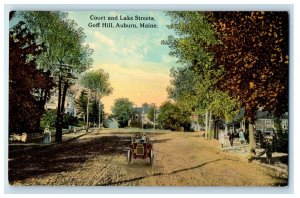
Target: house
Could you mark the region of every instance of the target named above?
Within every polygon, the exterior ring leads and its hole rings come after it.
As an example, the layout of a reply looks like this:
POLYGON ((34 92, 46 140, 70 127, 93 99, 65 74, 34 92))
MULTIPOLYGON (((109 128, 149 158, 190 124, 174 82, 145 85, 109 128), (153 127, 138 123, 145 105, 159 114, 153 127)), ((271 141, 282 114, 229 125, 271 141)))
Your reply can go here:
MULTIPOLYGON (((134 127, 144 128, 145 125, 151 125, 151 127, 150 126, 146 126, 148 127, 153 128, 155 123, 148 118, 148 114, 150 110, 150 105, 149 105, 146 103, 141 106, 143 107, 136 107, 134 108, 134 112, 129 122, 129 126, 134 127), (153 127, 152 126, 153 124, 153 127)), ((156 119, 157 117, 157 112, 156 114, 156 119)))
POLYGON ((150 122, 149 118, 148 117, 148 113, 150 109, 148 104, 143 104, 142 107, 136 107, 134 108, 134 112, 131 120, 134 121, 145 123, 150 122))
MULTIPOLYGON (((258 130, 262 130, 265 128, 272 128, 276 129, 275 124, 275 119, 273 114, 265 111, 260 111, 260 109, 257 113, 257 118, 255 122, 255 129, 258 130)), ((226 123, 226 127, 225 130, 227 134, 228 129, 231 128, 235 131, 236 131, 236 129, 242 128, 245 132, 248 128, 248 121, 247 123, 244 117, 245 113, 245 109, 243 108, 242 108, 237 116, 233 120, 228 123, 226 123)), ((283 130, 288 130, 288 113, 286 113, 282 116, 281 121, 281 126, 283 130)))
MULTIPOLYGON (((73 95, 69 94, 67 94, 65 101, 64 109, 64 113, 70 114, 71 115, 76 116, 75 98, 73 95)), ((45 105, 45 109, 48 110, 53 109, 57 109, 58 105, 58 91, 57 93, 56 91, 52 93, 49 100, 45 105)))

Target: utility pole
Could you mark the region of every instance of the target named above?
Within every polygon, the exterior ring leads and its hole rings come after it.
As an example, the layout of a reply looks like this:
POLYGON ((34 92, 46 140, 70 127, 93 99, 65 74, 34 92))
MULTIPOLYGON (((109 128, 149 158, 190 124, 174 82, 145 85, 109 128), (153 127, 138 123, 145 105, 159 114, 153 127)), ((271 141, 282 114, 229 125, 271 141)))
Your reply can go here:
POLYGON ((98 120, 99 126, 98 126, 100 130, 101 128, 101 112, 102 114, 101 104, 100 97, 99 100, 99 119, 98 117, 99 121, 98 120))
POLYGON ((89 126, 89 107, 88 109, 89 105, 89 97, 90 93, 89 95, 90 91, 88 91, 87 98, 87 108, 86 106, 87 110, 86 108, 87 112, 87 121, 86 125, 87 129, 86 127, 86 132, 88 132, 89 126))
POLYGON ((53 72, 57 71, 59 72, 57 76, 58 76, 58 105, 57 110, 56 125, 55 142, 59 143, 62 142, 62 125, 61 127, 62 121, 62 117, 64 109, 65 96, 67 87, 65 87, 62 98, 62 82, 69 83, 67 80, 74 79, 76 78, 71 74, 71 65, 68 65, 61 63, 57 65, 59 66, 53 72))
POLYGON ((144 125, 143 127, 144 124, 143 122, 144 116, 144 106, 142 106, 142 129, 144 129, 144 125))
POLYGON ((154 128, 155 130, 155 126, 156 116, 156 109, 154 107, 154 128))

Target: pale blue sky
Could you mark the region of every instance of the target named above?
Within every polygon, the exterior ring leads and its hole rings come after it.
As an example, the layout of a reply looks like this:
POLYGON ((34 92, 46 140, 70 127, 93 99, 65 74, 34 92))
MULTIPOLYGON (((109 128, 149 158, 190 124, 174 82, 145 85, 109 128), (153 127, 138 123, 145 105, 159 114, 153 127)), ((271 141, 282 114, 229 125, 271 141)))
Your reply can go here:
POLYGON ((110 80, 114 90, 113 94, 102 99, 105 106, 105 110, 109 112, 114 100, 120 97, 126 97, 139 106, 144 102, 151 103, 155 103, 159 105, 167 99, 166 89, 169 84, 170 79, 169 75, 171 67, 176 65, 176 59, 168 55, 169 49, 167 46, 161 45, 161 40, 167 39, 168 35, 174 33, 165 26, 170 23, 169 19, 164 12, 156 11, 90 11, 73 11, 69 13, 69 17, 77 22, 79 26, 84 28, 84 31, 87 37, 86 42, 94 51, 93 57, 94 61, 92 69, 103 68, 110 76, 110 80), (111 22, 115 25, 118 23, 134 23, 138 25, 143 22, 156 24, 159 28, 108 28, 90 27, 87 25, 91 22, 94 23, 111 22), (135 17, 136 15, 145 17, 150 16, 154 17, 155 21, 128 21, 120 20, 120 15, 125 16, 135 17), (106 20, 91 20, 90 17, 92 15, 100 17, 104 15, 106 20), (107 16, 118 16, 118 21, 111 21, 107 20, 107 16))

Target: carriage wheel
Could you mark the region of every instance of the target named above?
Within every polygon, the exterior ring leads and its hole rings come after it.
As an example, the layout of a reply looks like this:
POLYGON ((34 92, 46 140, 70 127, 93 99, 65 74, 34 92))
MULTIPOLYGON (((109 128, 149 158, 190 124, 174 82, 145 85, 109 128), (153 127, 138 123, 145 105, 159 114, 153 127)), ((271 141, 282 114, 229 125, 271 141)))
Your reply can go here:
POLYGON ((127 153, 127 161, 129 165, 131 162, 132 155, 131 154, 131 150, 128 150, 127 153))
POLYGON ((153 164, 154 154, 152 149, 151 148, 149 157, 150 159, 150 164, 152 165, 153 164))

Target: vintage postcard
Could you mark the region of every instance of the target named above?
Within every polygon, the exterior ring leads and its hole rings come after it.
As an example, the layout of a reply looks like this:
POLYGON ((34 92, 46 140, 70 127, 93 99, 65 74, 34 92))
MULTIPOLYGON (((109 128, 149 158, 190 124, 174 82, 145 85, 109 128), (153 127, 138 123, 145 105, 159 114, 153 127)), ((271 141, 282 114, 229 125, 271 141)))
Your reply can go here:
POLYGON ((289 33, 290 13, 286 11, 168 11, 13 11, 9 12, 9 84, 8 177, 10 186, 243 186, 247 187, 268 186, 289 186, 289 152, 289 33))

